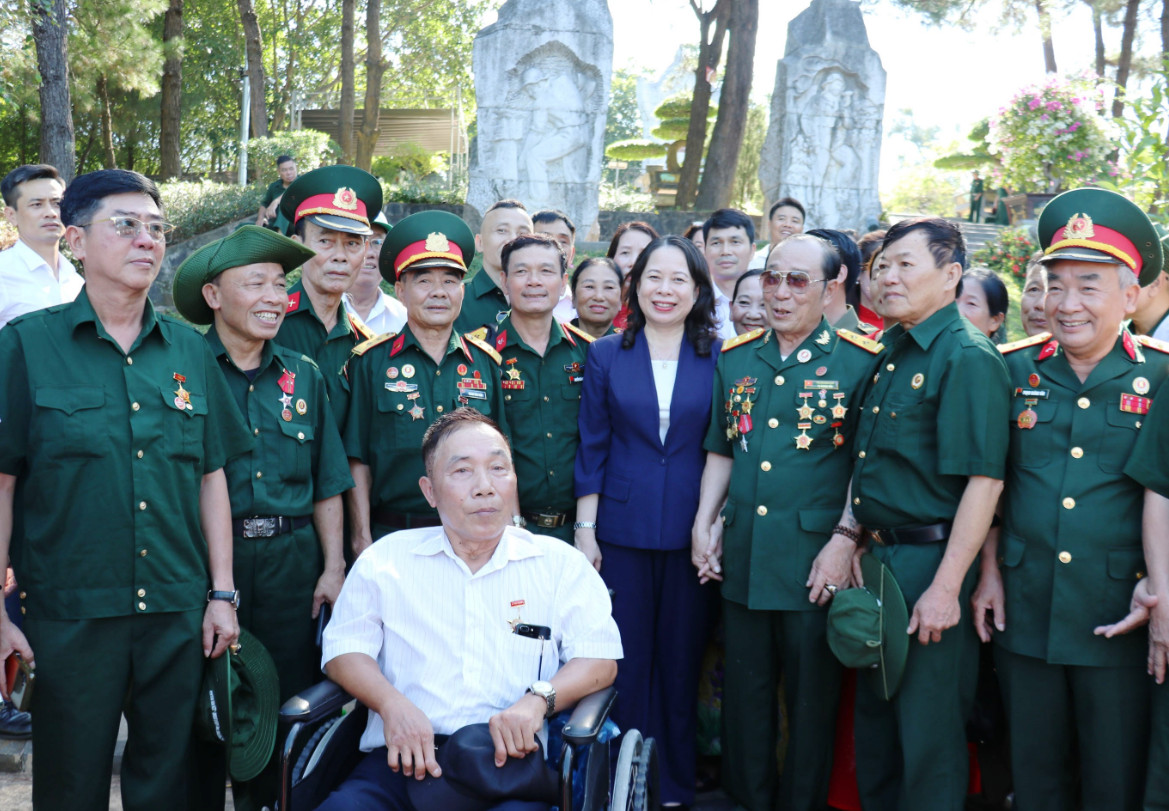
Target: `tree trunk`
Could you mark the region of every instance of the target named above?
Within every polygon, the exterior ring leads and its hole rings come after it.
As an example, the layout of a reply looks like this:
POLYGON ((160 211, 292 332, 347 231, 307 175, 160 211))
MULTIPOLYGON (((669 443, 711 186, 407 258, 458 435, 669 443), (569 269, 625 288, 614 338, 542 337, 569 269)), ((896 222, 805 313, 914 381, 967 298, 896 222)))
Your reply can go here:
POLYGON ((726 207, 729 203, 747 119, 758 25, 759 0, 735 0, 729 22, 729 41, 725 77, 719 103, 719 108, 696 204, 697 209, 706 210, 726 207))
POLYGON ((698 64, 695 74, 695 85, 686 140, 686 151, 680 175, 676 204, 679 209, 692 209, 697 189, 699 172, 705 149, 707 123, 712 87, 708 75, 713 75, 721 58, 722 48, 731 8, 730 0, 718 0, 714 7, 705 12, 692 2, 692 7, 698 17, 700 25, 700 46, 698 64), (710 29, 713 22, 715 32, 710 37, 710 29))
POLYGON ((366 88, 364 100, 364 117, 360 131, 356 134, 357 146, 356 166, 367 171, 371 170, 373 154, 380 134, 380 98, 383 75, 387 66, 382 57, 380 26, 380 0, 368 0, 366 20, 367 49, 365 62, 366 76, 366 88))
POLYGON ((1169 0, 1163 0, 1161 15, 1160 19, 1161 27, 1161 36, 1162 58, 1169 59, 1169 0))
POLYGON ((103 167, 107 169, 117 168, 117 163, 113 145, 112 132, 112 118, 108 84, 105 74, 100 74, 97 83, 97 91, 100 107, 101 137, 103 154, 103 167))
POLYGON ((263 51, 261 33, 255 11, 253 0, 237 0, 245 37, 245 47, 248 63, 248 78, 250 86, 251 104, 251 133, 253 137, 267 137, 268 127, 265 94, 265 79, 263 63, 263 51))
POLYGON ((342 163, 353 166, 355 155, 354 123, 355 119, 355 58, 354 54, 355 0, 342 0, 341 49, 340 81, 341 89, 339 112, 339 141, 342 152, 342 163))
POLYGON ((68 70, 67 35, 67 12, 65 0, 40 0, 31 4, 33 36, 36 44, 38 69, 41 77, 39 92, 41 116, 40 161, 55 166, 67 184, 73 179, 75 172, 75 144, 68 70))
POLYGON ((163 181, 181 176, 181 154, 180 150, 182 58, 180 49, 183 25, 183 0, 171 0, 164 17, 163 32, 163 46, 167 57, 163 67, 160 107, 160 174, 163 181))
POLYGON ((1123 24, 1121 48, 1117 64, 1116 83, 1112 107, 1112 116, 1119 119, 1122 115, 1124 106, 1124 94, 1129 76, 1131 66, 1136 26, 1140 0, 1127 0, 1123 24))
MULTIPOLYGON (((1094 33, 1095 51, 1095 70, 1098 81, 1104 79, 1106 66, 1106 54, 1103 33, 1103 24, 1102 13, 1098 5, 1098 0, 1086 0, 1092 11, 1092 17, 1094 33)), ((1169 4, 1169 0, 1164 1, 1169 4)))
POLYGON ((1046 4, 1046 0, 1035 0, 1035 5, 1039 20, 1043 45, 1046 73, 1058 73, 1055 56, 1052 34, 1052 23, 1050 13, 1046 4))

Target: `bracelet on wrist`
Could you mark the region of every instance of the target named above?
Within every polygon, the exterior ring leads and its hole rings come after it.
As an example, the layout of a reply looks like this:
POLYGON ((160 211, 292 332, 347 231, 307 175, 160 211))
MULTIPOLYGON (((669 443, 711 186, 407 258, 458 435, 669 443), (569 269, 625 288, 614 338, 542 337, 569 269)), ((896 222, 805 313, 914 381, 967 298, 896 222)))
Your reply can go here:
POLYGON ((596 530, 597 526, 596 521, 579 521, 574 523, 573 530, 588 529, 596 530))
POLYGON ((860 541, 860 533, 859 529, 848 527, 842 524, 837 524, 833 529, 833 534, 838 534, 848 538, 858 545, 860 541))

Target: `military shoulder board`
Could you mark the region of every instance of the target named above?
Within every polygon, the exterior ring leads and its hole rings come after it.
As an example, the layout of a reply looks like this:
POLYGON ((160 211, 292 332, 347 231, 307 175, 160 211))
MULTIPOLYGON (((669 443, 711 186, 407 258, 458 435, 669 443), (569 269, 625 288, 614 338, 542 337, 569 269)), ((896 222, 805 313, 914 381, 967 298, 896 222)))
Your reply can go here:
POLYGON ((859 347, 873 354, 878 354, 885 349, 884 345, 869 337, 846 329, 838 329, 837 334, 840 339, 859 347))
POLYGON ((471 333, 468 333, 463 336, 467 342, 472 344, 491 357, 498 364, 502 363, 502 358, 496 350, 488 344, 477 338, 471 333))
POLYGON ((1007 354, 1025 348, 1043 343, 1051 339, 1052 335, 1048 332, 1043 332, 1020 340, 1008 343, 1002 344, 998 346, 1000 353, 1007 354))
POLYGON ((592 343, 595 339, 592 335, 569 323, 565 322, 561 322, 561 325, 567 334, 575 335, 587 343, 592 343))
POLYGON ((1153 338, 1144 335, 1140 335, 1135 337, 1139 344, 1150 349, 1164 353, 1169 354, 1169 342, 1153 338))
POLYGON ((756 328, 756 329, 743 333, 725 341, 722 346, 721 352, 726 352, 732 349, 750 342, 762 336, 767 331, 763 328, 756 328))
POLYGON ((395 337, 397 333, 385 333, 370 338, 356 345, 352 351, 352 354, 359 356, 363 355, 371 349, 395 337))

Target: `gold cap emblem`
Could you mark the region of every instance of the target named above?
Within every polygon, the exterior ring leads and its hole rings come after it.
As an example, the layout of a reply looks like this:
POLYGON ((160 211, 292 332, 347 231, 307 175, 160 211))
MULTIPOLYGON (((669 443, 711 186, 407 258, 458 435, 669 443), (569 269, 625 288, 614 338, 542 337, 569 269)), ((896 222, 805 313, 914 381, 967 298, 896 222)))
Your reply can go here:
POLYGON ((347 187, 343 187, 337 190, 333 200, 333 205, 338 208, 348 211, 356 211, 358 206, 357 203, 357 197, 353 189, 347 187))
POLYGON ((1071 217, 1066 225, 1065 238, 1070 239, 1089 239, 1094 237, 1094 228, 1092 220, 1088 215, 1082 214, 1076 214, 1071 217))
POLYGON ((449 241, 443 233, 433 232, 428 235, 425 246, 427 252, 433 252, 448 253, 450 249, 449 241))

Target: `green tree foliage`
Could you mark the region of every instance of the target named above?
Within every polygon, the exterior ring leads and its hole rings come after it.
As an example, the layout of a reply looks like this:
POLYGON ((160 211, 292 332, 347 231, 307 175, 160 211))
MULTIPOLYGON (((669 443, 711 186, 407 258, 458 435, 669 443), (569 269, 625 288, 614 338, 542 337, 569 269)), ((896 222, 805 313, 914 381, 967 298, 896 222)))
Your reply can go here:
POLYGON ((612 73, 610 102, 607 113, 604 143, 606 147, 616 142, 640 137, 642 133, 642 119, 637 100, 637 74, 627 69, 617 69, 612 73))
POLYGON ((761 104, 752 104, 748 112, 742 147, 732 189, 731 205, 748 213, 761 213, 764 202, 762 189, 758 176, 761 154, 768 124, 769 107, 761 104))
POLYGON ((255 168, 255 174, 258 179, 274 179, 276 170, 275 162, 278 157, 286 154, 292 156, 297 162, 298 171, 302 173, 339 160, 340 156, 340 147, 327 134, 309 129, 276 133, 264 138, 251 138, 248 143, 249 159, 249 166, 255 168))

